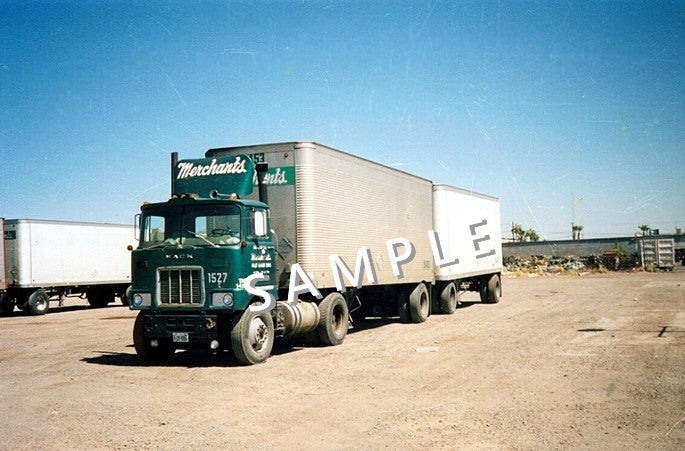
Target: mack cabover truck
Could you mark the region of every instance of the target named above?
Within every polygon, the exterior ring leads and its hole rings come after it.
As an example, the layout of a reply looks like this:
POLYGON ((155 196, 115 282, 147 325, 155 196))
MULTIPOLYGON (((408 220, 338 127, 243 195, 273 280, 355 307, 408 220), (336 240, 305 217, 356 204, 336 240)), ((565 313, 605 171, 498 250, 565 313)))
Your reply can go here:
POLYGON ((127 248, 135 243, 134 228, 130 225, 30 219, 0 219, 3 238, 0 243, 0 312, 4 315, 12 314, 15 306, 31 315, 41 315, 48 312, 51 301, 58 301, 61 306, 66 296, 86 296, 90 306, 103 307, 115 300, 116 295, 123 299, 130 282, 130 253, 127 248))
POLYGON ((500 301, 502 260, 499 204, 498 199, 447 186, 310 141, 210 149, 202 159, 180 160, 172 153, 172 196, 166 203, 144 203, 138 220, 140 243, 132 253, 132 285, 128 295, 130 307, 139 312, 134 325, 133 340, 137 354, 147 363, 168 359, 178 349, 198 347, 215 350, 230 350, 241 364, 263 363, 270 354, 275 338, 305 337, 306 341, 335 346, 342 343, 354 319, 383 316, 416 323, 425 321, 431 312, 454 313, 463 290, 479 291, 483 302, 494 303, 500 301))

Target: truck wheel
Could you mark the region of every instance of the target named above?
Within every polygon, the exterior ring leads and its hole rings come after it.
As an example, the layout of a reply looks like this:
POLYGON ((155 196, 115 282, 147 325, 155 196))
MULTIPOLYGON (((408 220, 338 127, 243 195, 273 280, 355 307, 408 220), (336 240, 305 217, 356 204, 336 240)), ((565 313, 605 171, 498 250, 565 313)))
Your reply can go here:
POLYGON ((450 314, 454 313, 458 304, 459 297, 456 286, 454 282, 449 282, 443 289, 440 296, 440 309, 443 314, 450 314))
POLYGON ((31 315, 42 315, 48 312, 49 308, 49 298, 46 292, 42 289, 39 289, 30 294, 26 304, 26 308, 27 312, 31 315))
POLYGON ((87 290, 86 294, 88 301, 89 305, 95 308, 99 308, 106 307, 110 303, 114 301, 115 295, 114 290, 104 287, 92 287, 87 290))
POLYGON ((481 302, 488 303, 494 304, 499 302, 501 297, 501 280, 499 274, 495 274, 490 277, 487 286, 483 286, 480 291, 481 302))
POLYGON ((402 288, 397 291, 397 302, 398 314, 401 322, 406 323, 410 323, 409 305, 408 307, 410 290, 406 288, 402 288))
POLYGON ((141 311, 137 316, 134 324, 133 333, 133 340, 135 349, 137 354, 144 363, 158 363, 170 357, 175 351, 173 345, 168 341, 162 340, 158 340, 158 345, 153 347, 150 340, 145 337, 144 329, 145 327, 145 313, 141 311))
POLYGON ((265 362, 269 356, 272 350, 274 341, 274 327, 270 312, 261 312, 257 313, 251 312, 248 307, 236 322, 235 318, 231 330, 231 345, 235 358, 242 364, 249 365, 261 363, 265 362))
POLYGON ((419 283, 409 296, 408 308, 412 322, 416 323, 420 323, 425 321, 429 315, 430 307, 430 299, 428 291, 424 283, 419 283))
POLYGON ((12 314, 14 309, 15 303, 13 298, 6 294, 4 294, 0 299, 0 314, 3 316, 8 316, 12 314))
POLYGON ((317 329, 319 337, 324 345, 333 346, 341 344, 347 334, 349 323, 349 312, 347 304, 343 296, 339 292, 334 292, 325 297, 323 301, 319 304, 320 318, 317 329))

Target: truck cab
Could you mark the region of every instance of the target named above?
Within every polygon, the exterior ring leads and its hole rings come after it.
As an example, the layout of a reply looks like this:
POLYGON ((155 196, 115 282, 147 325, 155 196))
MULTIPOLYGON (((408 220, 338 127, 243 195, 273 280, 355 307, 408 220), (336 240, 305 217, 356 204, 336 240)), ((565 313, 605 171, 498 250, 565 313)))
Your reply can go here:
POLYGON ((271 311, 254 311, 249 306, 263 303, 263 299, 247 292, 245 279, 258 272, 262 278, 252 286, 276 297, 274 257, 274 246, 271 239, 268 206, 262 202, 240 198, 240 194, 248 194, 252 191, 253 166, 248 157, 240 156, 226 161, 220 159, 177 161, 172 156, 172 196, 167 202, 143 204, 137 223, 139 228, 139 245, 132 253, 132 283, 128 295, 130 309, 140 311, 134 325, 133 338, 137 354, 147 362, 164 360, 180 348, 207 347, 213 350, 230 349, 241 363, 250 364, 263 362, 269 355, 274 341, 274 321, 271 311), (220 194, 228 189, 231 194, 220 194))

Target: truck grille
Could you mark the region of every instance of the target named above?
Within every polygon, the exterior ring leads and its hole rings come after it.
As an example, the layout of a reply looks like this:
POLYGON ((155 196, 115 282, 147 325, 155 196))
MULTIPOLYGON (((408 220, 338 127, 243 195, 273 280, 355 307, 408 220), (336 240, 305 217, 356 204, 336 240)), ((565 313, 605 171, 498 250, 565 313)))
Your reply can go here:
POLYGON ((159 300, 160 305, 183 305, 202 304, 203 300, 203 280, 201 268, 185 268, 183 269, 159 269, 159 282, 158 286, 159 300))

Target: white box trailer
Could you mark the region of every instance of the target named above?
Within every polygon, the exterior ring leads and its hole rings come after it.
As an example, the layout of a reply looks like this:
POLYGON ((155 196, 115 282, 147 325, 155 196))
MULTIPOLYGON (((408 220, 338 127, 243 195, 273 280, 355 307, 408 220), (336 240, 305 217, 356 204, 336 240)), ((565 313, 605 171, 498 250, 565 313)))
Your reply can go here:
POLYGON ((460 259, 457 264, 442 267, 436 266, 436 280, 450 280, 500 272, 502 268, 501 237, 499 200, 494 197, 445 185, 434 185, 433 190, 433 213, 434 229, 439 235, 443 251, 448 255, 460 259))
POLYGON ((483 302, 494 303, 498 302, 502 293, 500 276, 502 269, 500 214, 499 200, 494 197, 446 185, 433 185, 433 220, 434 230, 438 235, 446 263, 442 265, 435 264, 435 274, 436 284, 440 297, 434 297, 440 302, 441 310, 447 312, 453 310, 454 302, 452 292, 464 289, 478 291, 483 302))
POLYGON ((7 314, 11 313, 15 305, 31 314, 43 314, 48 311, 50 298, 58 297, 61 304, 65 295, 86 295, 91 306, 104 307, 118 296, 123 299, 131 280, 129 245, 135 245, 134 226, 124 225, 27 219, 3 220, 3 246, 2 277, 0 281, 2 313, 7 314))
MULTIPOLYGON (((453 312, 458 302, 458 292, 463 289, 479 291, 485 302, 498 302, 501 291, 499 275, 502 267, 499 203, 497 199, 442 185, 434 186, 431 181, 321 144, 309 142, 282 143, 211 149, 205 153, 208 158, 228 155, 249 154, 255 163, 266 162, 270 172, 263 178, 267 188, 272 227, 276 235, 278 287, 287 291, 291 264, 299 262, 319 290, 336 289, 329 255, 339 255, 353 270, 359 248, 369 248, 376 274, 376 283, 372 285, 365 283, 356 299, 367 299, 359 306, 363 316, 399 314, 403 320, 423 321, 429 313, 431 298, 434 311, 453 312), (402 278, 395 275, 386 243, 397 238, 404 238, 413 246, 413 258, 402 265, 402 278), (429 233, 435 228, 446 252, 458 254, 459 264, 441 268, 436 266, 429 233), (483 259, 475 248, 480 244, 495 253, 483 259), (492 275, 496 276, 489 295, 487 290, 492 275), (381 298, 394 300, 390 302, 380 302, 381 298), (475 241, 489 235, 489 240, 475 241), (479 225, 484 218, 488 223, 479 225)), ((249 197, 258 199, 257 189, 249 197)))
MULTIPOLYGON (((329 256, 338 255, 350 265, 354 264, 359 247, 368 247, 374 260, 378 285, 395 284, 433 280, 431 248, 426 233, 432 227, 431 210, 432 184, 429 180, 395 169, 316 143, 285 143, 208 150, 207 157, 238 154, 250 154, 254 161, 263 161, 269 164, 268 194, 272 226, 278 238, 277 244, 279 283, 282 288, 288 288, 290 264, 298 263, 309 273, 315 285, 320 289, 335 288, 329 256), (415 247, 415 258, 403 266, 404 280, 396 278, 387 256, 386 241, 399 237, 407 238, 415 247)), ((250 197, 257 199, 258 194, 256 189, 250 197)))

